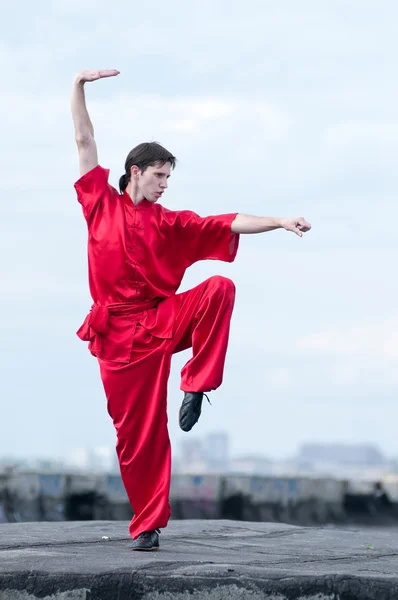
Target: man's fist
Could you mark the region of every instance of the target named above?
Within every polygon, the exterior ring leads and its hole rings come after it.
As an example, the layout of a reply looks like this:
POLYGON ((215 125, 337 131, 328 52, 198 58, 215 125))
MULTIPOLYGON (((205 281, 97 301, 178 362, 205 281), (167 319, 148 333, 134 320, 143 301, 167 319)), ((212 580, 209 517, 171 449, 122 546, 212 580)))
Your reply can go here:
POLYGON ((116 76, 120 73, 118 70, 82 70, 76 75, 75 80, 76 83, 80 83, 91 82, 103 78, 111 77, 116 76))
POLYGON ((291 218, 281 219, 281 224, 284 229, 288 231, 291 231, 295 233, 300 237, 302 237, 303 232, 307 232, 311 229, 311 225, 302 217, 298 218, 291 218))

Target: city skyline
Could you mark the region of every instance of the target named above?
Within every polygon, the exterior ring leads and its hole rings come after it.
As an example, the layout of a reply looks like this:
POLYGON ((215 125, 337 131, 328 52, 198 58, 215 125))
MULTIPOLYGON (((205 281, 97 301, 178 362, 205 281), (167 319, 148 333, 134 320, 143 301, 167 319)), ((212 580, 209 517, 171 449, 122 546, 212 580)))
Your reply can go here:
MULTIPOLYGON (((217 473, 235 473, 259 475, 280 476, 318 475, 342 477, 344 473, 360 479, 365 475, 369 479, 398 474, 398 456, 387 456, 380 447, 370 444, 315 444, 308 442, 297 447, 294 454, 280 458, 269 455, 252 453, 234 454, 231 450, 230 436, 224 431, 214 431, 204 436, 189 436, 180 440, 173 450, 173 472, 194 474, 217 473)), ((0 455, 0 469, 34 470, 51 472, 76 470, 88 473, 93 472, 120 472, 115 448, 108 446, 100 447, 75 447, 68 455, 61 457, 25 457, 18 460, 0 455)))

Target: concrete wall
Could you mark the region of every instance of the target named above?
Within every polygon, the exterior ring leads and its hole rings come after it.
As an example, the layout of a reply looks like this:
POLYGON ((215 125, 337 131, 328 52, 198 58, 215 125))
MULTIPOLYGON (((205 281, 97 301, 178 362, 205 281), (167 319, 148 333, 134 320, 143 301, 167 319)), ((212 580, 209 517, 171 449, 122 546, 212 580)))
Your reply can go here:
POLYGON ((344 482, 330 479, 288 478, 244 476, 189 476, 175 475, 172 481, 171 500, 176 518, 228 518, 236 520, 265 521, 276 521, 304 523, 325 523, 344 519, 344 482))
MULTIPOLYGON (((170 499, 173 519, 223 519, 282 522, 306 525, 356 521, 357 517, 367 520, 377 520, 386 515, 396 520, 397 485, 395 481, 389 484, 393 499, 380 484, 365 482, 346 482, 330 478, 266 477, 243 475, 176 475, 172 477, 170 499)), ((132 511, 119 474, 103 474, 45 473, 26 471, 0 475, 0 522, 80 520, 128 520, 132 518, 132 511)))

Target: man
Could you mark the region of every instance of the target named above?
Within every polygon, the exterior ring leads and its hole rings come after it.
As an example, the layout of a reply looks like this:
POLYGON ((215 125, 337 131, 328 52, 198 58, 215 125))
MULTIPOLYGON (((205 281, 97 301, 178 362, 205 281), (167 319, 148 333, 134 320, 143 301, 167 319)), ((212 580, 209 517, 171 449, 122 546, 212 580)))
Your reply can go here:
POLYGON ((233 213, 202 218, 190 211, 170 211, 157 203, 167 188, 169 176, 176 163, 175 157, 158 143, 144 143, 134 148, 127 157, 124 174, 119 181, 120 195, 108 182, 109 171, 99 166, 93 128, 85 105, 84 84, 101 78, 117 76, 119 71, 85 71, 76 76, 73 85, 71 106, 79 155, 80 177, 75 186, 88 226, 89 285, 94 304, 78 332, 80 338, 89 342, 89 349, 98 360, 109 412, 117 432, 117 451, 122 478, 134 513, 129 530, 133 541, 130 547, 134 550, 157 550, 159 546, 159 529, 166 526, 170 516, 169 495, 171 463, 171 453, 166 414, 167 386, 172 354, 192 347, 192 357, 182 369, 181 387, 184 396, 179 415, 180 428, 188 432, 199 420, 204 393, 218 388, 221 384, 235 294, 234 285, 229 279, 217 276, 182 294, 176 294, 187 267, 200 260, 213 259, 232 262, 236 256, 240 234, 267 232, 281 227, 300 235, 311 227, 303 218, 287 219, 262 218, 233 213))

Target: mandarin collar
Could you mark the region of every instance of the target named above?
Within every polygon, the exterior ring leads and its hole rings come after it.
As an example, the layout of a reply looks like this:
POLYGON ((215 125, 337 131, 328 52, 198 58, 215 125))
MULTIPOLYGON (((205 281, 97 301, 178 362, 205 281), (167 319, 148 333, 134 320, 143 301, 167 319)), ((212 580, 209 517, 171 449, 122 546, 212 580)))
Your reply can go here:
POLYGON ((145 199, 144 199, 135 206, 131 198, 127 192, 125 189, 122 195, 122 198, 126 204, 133 208, 140 209, 146 209, 151 207, 154 203, 151 202, 145 199))

